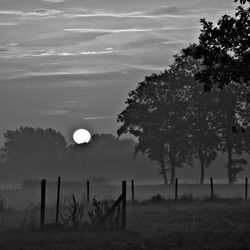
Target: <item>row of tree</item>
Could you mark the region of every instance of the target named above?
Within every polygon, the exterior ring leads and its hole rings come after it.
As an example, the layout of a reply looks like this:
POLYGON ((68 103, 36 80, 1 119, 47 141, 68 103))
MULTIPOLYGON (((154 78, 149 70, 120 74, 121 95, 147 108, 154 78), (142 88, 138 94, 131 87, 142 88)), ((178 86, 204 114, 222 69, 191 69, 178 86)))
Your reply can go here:
MULTIPOLYGON (((13 130, 7 130, 4 134, 4 144, 0 149, 0 174, 1 180, 18 181, 25 179, 39 179, 43 178, 54 179, 59 175, 68 180, 77 180, 93 176, 97 177, 102 176, 106 179, 116 180, 133 176, 138 180, 142 174, 141 170, 153 164, 145 157, 140 157, 135 160, 132 157, 134 148, 136 144, 132 139, 119 139, 113 135, 109 134, 93 134, 91 140, 88 144, 75 145, 68 145, 63 135, 51 128, 45 129, 41 128, 23 127, 13 130)), ((147 175, 143 174, 144 178, 147 178, 147 175)))
POLYGON ((170 171, 170 183, 174 183, 176 167, 181 167, 185 164, 193 165, 193 159, 199 159, 200 165, 200 182, 204 183, 205 170, 216 158, 220 152, 227 154, 227 161, 226 165, 229 184, 235 182, 237 174, 242 171, 247 162, 242 156, 245 153, 250 153, 250 112, 249 108, 250 60, 250 52, 249 48, 250 40, 250 14, 249 1, 242 0, 233 18, 225 14, 218 22, 217 27, 212 23, 202 19, 203 28, 199 38, 199 44, 192 44, 174 57, 174 62, 166 72, 145 77, 144 81, 139 83, 135 90, 131 91, 126 102, 126 108, 118 116, 118 122, 123 123, 118 131, 118 135, 129 133, 138 138, 138 143, 135 148, 135 153, 142 153, 147 155, 150 159, 159 163, 160 171, 166 184, 168 183, 167 171, 170 171))

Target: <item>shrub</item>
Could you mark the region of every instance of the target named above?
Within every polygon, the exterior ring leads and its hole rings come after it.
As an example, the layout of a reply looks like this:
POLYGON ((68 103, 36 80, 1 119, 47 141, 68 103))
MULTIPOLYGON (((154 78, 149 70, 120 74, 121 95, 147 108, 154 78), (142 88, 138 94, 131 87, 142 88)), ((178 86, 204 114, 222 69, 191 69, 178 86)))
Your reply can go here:
POLYGON ((194 200, 194 196, 191 194, 183 194, 180 198, 180 200, 187 201, 193 201, 194 200))
POLYGON ((153 202, 160 202, 164 200, 164 198, 159 194, 156 195, 151 197, 150 201, 153 202))
POLYGON ((6 203, 5 199, 0 196, 0 211, 2 211, 6 210, 6 203))
POLYGON ((72 203, 67 206, 66 207, 66 211, 64 212, 59 212, 59 214, 63 222, 63 225, 66 227, 78 228, 81 224, 84 210, 84 204, 81 202, 77 202, 75 198, 74 194, 72 194, 72 203))

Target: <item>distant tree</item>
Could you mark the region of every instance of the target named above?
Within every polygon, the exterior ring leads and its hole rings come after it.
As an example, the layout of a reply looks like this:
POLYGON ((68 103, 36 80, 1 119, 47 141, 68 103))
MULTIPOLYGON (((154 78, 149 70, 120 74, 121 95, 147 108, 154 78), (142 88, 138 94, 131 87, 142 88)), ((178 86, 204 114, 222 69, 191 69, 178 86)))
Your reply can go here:
POLYGON ((3 162, 4 166, 14 170, 19 174, 24 174, 28 172, 34 172, 39 174, 46 173, 50 173, 58 170, 65 161, 66 146, 66 141, 62 134, 50 128, 46 129, 39 128, 25 127, 20 127, 19 129, 13 130, 7 130, 4 134, 4 138, 5 140, 4 145, 1 149, 1 158, 3 162))
POLYGON ((127 106, 118 116, 118 120, 122 125, 117 132, 119 136, 125 133, 130 133, 139 139, 135 149, 135 154, 140 152, 147 155, 150 160, 157 161, 160 165, 160 174, 162 174, 165 184, 168 184, 167 173, 167 169, 166 164, 169 164, 171 173, 170 182, 173 184, 175 180, 175 171, 176 167, 181 167, 185 163, 192 164, 192 160, 186 132, 187 124, 186 109, 188 100, 186 98, 186 90, 183 86, 183 82, 187 81, 187 76, 184 74, 176 76, 176 72, 166 71, 158 75, 154 73, 152 76, 146 77, 144 81, 139 83, 136 89, 130 92, 126 102, 127 106))

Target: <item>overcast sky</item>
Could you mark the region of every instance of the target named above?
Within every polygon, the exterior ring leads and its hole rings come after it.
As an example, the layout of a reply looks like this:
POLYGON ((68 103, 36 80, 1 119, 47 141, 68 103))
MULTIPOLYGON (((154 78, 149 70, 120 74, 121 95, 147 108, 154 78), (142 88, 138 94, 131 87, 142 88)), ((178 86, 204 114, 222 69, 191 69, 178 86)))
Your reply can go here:
POLYGON ((13 129, 23 125, 51 127, 61 131, 67 138, 71 137, 72 131, 79 127, 86 127, 92 132, 116 133, 117 126, 116 115, 122 111, 128 92, 134 88, 139 81, 143 80, 144 76, 163 71, 172 61, 172 55, 176 53, 191 42, 196 42, 200 28, 199 19, 205 17, 215 22, 222 14, 231 13, 235 6, 232 0, 126 0, 0 0, 0 112, 1 116, 0 129, 0 136, 7 129, 13 129))

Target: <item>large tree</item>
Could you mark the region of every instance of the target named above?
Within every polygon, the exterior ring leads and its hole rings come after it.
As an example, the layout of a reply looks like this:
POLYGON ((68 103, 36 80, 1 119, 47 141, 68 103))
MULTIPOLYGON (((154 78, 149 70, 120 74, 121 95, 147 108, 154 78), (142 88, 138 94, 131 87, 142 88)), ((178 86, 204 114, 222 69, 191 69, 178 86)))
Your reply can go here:
MULTIPOLYGON (((187 131, 189 140, 189 144, 193 149, 193 157, 198 159, 200 164, 200 183, 203 184, 205 176, 205 167, 209 167, 212 162, 216 159, 219 148, 220 140, 218 132, 218 126, 216 118, 218 110, 217 98, 215 94, 212 95, 203 91, 203 88, 199 81, 195 81, 195 76, 202 68, 202 59, 195 59, 191 56, 185 55, 182 50, 181 52, 174 56, 175 60, 170 69, 180 75, 184 73, 189 76, 189 81, 183 82, 183 88, 184 86, 189 89, 186 93, 186 97, 189 100, 186 108, 186 115, 188 118, 188 129, 187 131)), ((195 44, 191 44, 188 49, 196 49, 197 45, 195 44)))
POLYGON ((240 98, 245 104, 245 115, 241 125, 244 128, 248 126, 250 122, 250 115, 249 111, 250 99, 250 51, 249 47, 250 41, 250 2, 245 0, 235 1, 240 3, 235 12, 234 16, 224 15, 218 20, 217 25, 215 25, 211 22, 204 19, 200 19, 203 26, 200 34, 198 46, 196 48, 190 47, 184 50, 187 55, 191 55, 198 59, 202 58, 204 67, 196 74, 196 78, 203 83, 205 91, 210 91, 215 86, 222 89, 226 84, 230 86, 236 83, 241 86, 241 92, 237 93, 237 98, 240 98))
POLYGON ((196 79, 203 83, 205 91, 210 91, 216 89, 216 87, 222 91, 216 91, 220 106, 219 108, 220 112, 217 116, 222 146, 222 151, 227 153, 228 160, 226 165, 228 172, 228 177, 229 183, 233 183, 236 179, 236 175, 241 171, 246 163, 244 159, 239 158, 243 153, 248 151, 247 143, 245 145, 247 134, 242 133, 250 124, 250 110, 249 106, 250 102, 250 52, 249 48, 250 40, 250 8, 249 1, 242 0, 234 2, 241 2, 237 8, 234 16, 224 15, 219 19, 216 25, 209 21, 201 19, 203 28, 199 37, 199 44, 195 47, 189 47, 183 50, 186 55, 191 55, 196 59, 202 59, 202 69, 195 74, 196 79))
POLYGON ((166 164, 169 164, 171 173, 170 181, 172 185, 175 180, 175 171, 176 167, 181 167, 185 163, 192 164, 192 159, 186 131, 187 125, 186 109, 188 101, 186 97, 187 88, 183 88, 183 82, 191 80, 184 74, 176 74, 176 72, 170 70, 163 73, 156 74, 146 77, 144 81, 139 83, 136 89, 130 92, 126 102, 127 106, 118 116, 118 122, 123 123, 118 131, 118 135, 129 133, 138 138, 138 143, 136 147, 135 153, 141 152, 148 155, 149 159, 159 162, 160 168, 160 172, 164 179, 165 184, 168 183, 167 174, 167 169, 166 164))

